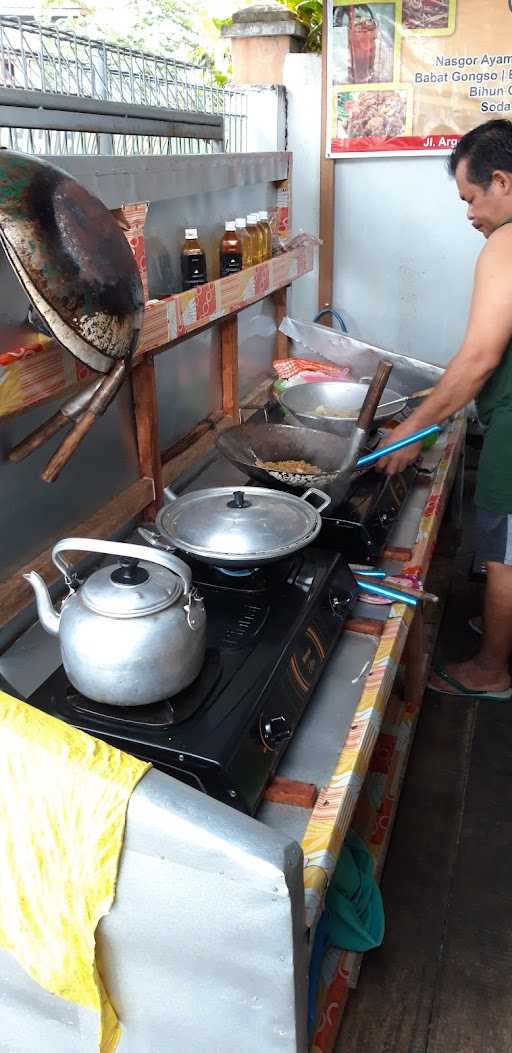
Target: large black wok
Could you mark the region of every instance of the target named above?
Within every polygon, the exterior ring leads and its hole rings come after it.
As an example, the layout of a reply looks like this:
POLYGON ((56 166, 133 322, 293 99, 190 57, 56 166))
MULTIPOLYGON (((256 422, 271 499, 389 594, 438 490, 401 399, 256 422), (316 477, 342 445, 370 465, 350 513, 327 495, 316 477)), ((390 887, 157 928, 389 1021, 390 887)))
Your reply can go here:
POLYGON ((65 409, 21 444, 10 459, 19 460, 70 421, 78 421, 42 476, 49 480, 54 478, 88 430, 98 413, 103 411, 121 384, 128 361, 136 347, 144 310, 143 287, 136 261, 118 223, 109 210, 66 172, 36 157, 0 150, 0 242, 24 289, 49 330, 64 347, 94 371, 110 374, 100 386, 96 383, 83 393, 78 408, 65 409))

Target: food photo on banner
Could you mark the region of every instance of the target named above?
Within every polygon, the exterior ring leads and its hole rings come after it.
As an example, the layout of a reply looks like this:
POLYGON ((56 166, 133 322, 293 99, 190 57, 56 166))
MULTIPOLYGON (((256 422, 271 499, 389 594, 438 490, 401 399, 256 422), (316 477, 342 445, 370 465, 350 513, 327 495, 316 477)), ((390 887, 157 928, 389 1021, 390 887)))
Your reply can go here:
POLYGON ((389 153, 411 154, 448 153, 467 130, 495 116, 512 116, 512 0, 376 0, 367 4, 335 0, 329 7, 327 74, 330 104, 328 108, 327 157, 348 157, 389 153))

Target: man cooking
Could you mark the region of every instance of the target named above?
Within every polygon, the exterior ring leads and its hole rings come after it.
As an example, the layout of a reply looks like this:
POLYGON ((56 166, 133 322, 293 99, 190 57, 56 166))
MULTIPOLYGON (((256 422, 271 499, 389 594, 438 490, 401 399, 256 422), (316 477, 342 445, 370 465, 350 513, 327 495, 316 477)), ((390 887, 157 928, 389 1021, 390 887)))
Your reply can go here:
MULTIPOLYGON (((460 197, 467 205, 467 218, 486 240, 477 262, 467 328, 462 344, 433 391, 406 421, 393 431, 392 440, 399 439, 433 423, 442 423, 475 398, 484 433, 475 494, 477 553, 487 568, 481 647, 475 658, 436 669, 428 686, 440 693, 503 701, 512 699, 512 691, 509 661, 512 654, 512 121, 499 119, 489 121, 475 128, 462 137, 449 158, 449 172, 455 179, 460 197)), ((420 447, 417 443, 379 462, 382 471, 393 474, 402 470, 419 455, 420 447)))

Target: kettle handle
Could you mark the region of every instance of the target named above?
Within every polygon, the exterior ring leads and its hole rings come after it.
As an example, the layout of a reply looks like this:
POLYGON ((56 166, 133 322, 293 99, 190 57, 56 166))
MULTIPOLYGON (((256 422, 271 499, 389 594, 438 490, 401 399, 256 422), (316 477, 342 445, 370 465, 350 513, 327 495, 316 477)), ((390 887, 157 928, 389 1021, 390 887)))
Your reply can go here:
POLYGON ((52 551, 52 560, 64 576, 67 582, 74 583, 77 579, 75 567, 60 554, 65 551, 81 551, 130 558, 159 565, 177 575, 182 581, 185 595, 189 596, 192 585, 192 574, 188 565, 179 558, 165 551, 152 549, 146 546, 120 542, 75 537, 62 539, 55 545, 52 551))

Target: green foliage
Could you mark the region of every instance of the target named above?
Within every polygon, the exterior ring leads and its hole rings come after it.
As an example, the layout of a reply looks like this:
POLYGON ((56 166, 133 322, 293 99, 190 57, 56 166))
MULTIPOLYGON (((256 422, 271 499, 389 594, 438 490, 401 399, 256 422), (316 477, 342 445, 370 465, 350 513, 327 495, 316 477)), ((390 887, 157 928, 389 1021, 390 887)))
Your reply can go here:
POLYGON ((312 52, 320 52, 322 45, 322 33, 323 7, 322 0, 280 0, 278 1, 293 12, 301 24, 305 26, 307 33, 304 46, 304 50, 312 52))

